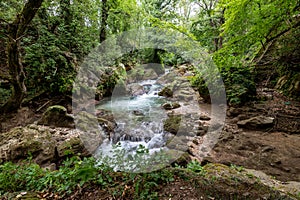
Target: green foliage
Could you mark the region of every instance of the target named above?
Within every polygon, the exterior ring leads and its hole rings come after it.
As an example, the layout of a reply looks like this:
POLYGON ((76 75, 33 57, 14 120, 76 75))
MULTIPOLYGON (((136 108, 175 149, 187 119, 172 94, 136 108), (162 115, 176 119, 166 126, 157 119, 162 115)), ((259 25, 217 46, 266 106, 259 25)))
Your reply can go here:
POLYGON ((89 181, 94 181, 102 185, 103 185, 107 182, 103 180, 102 172, 98 174, 99 170, 108 170, 105 168, 95 166, 95 160, 92 158, 87 158, 81 159, 76 156, 67 159, 60 168, 59 170, 55 171, 50 171, 42 169, 39 165, 29 162, 24 162, 20 165, 15 164, 8 162, 0 166, 0 194, 4 194, 6 192, 13 192, 25 190, 28 191, 33 191, 52 190, 61 194, 65 193, 69 193, 73 191, 79 184, 81 186, 85 183, 89 181))
POLYGON ((3 88, 1 88, 1 83, 0 86, 0 104, 5 103, 7 99, 8 99, 11 94, 11 91, 7 89, 3 88))
POLYGON ((207 0, 203 0, 199 2, 200 8, 195 19, 192 19, 192 24, 190 28, 191 33, 195 36, 196 40, 198 41, 204 46, 211 52, 217 51, 222 45, 222 37, 220 37, 221 29, 220 29, 224 20, 224 16, 223 14, 224 10, 221 8, 217 8, 216 6, 218 2, 213 0, 205 1, 207 0))
MULTIPOLYGON (((232 164, 231 163, 230 168, 231 168, 239 172, 240 172, 244 171, 244 167, 243 166, 239 166, 232 164)), ((253 175, 252 174, 252 176, 253 176, 253 175)))
POLYGON ((94 8, 89 7, 87 2, 82 5, 76 1, 65 9, 63 8, 66 6, 63 1, 59 2, 46 2, 40 10, 39 9, 38 17, 33 20, 33 25, 28 32, 28 36, 23 39, 23 44, 25 47, 25 59, 26 71, 28 75, 27 84, 30 88, 35 88, 35 90, 49 90, 53 92, 65 92, 70 91, 76 71, 77 66, 95 43, 97 35, 96 28, 92 23, 94 17, 92 14, 88 16, 81 15, 85 12, 92 13, 94 8), (57 7, 56 13, 52 13, 55 7, 57 7), (89 20, 89 25, 85 24, 87 19, 89 20))
MULTIPOLYGON (((149 173, 138 174, 132 173, 126 173, 120 174, 112 172, 111 168, 103 164, 96 164, 95 158, 84 158, 82 159, 77 156, 74 156, 65 160, 58 170, 52 171, 42 169, 40 166, 29 161, 25 161, 20 164, 16 164, 9 162, 0 165, 0 196, 8 192, 29 191, 49 191, 57 193, 61 195, 68 195, 78 188, 88 183, 97 185, 103 187, 119 187, 117 180, 125 183, 135 189, 133 194, 135 199, 156 199, 158 194, 156 190, 160 188, 160 185, 174 180, 174 175, 170 170, 166 169, 161 170, 149 173)), ((123 194, 116 193, 117 197, 123 194)), ((141 149, 138 151, 143 151, 146 149, 141 149)))
POLYGON ((39 187, 39 182, 40 178, 44 175, 44 171, 36 164, 29 163, 22 163, 22 165, 17 165, 10 162, 8 162, 0 166, 0 195, 4 194, 6 192, 13 192, 23 190, 29 190, 27 191, 33 190, 37 187, 39 187))
POLYGON ((205 171, 199 162, 195 160, 192 161, 187 164, 187 169, 196 173, 198 173, 202 175, 206 174, 205 173, 205 171))
POLYGON ((24 5, 24 3, 23 1, 13 0, 9 0, 7 1, 1 1, 0 4, 0 19, 2 19, 8 22, 12 22, 13 21, 16 14, 17 13, 19 13, 24 5))

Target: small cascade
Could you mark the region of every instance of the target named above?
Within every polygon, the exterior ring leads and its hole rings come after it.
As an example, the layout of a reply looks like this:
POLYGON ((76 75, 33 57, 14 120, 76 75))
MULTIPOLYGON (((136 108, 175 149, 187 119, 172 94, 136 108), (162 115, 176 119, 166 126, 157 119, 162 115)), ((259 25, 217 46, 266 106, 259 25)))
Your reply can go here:
POLYGON ((151 153, 162 150, 166 142, 163 129, 163 120, 167 118, 166 112, 161 106, 165 101, 164 97, 158 96, 158 92, 162 89, 162 85, 156 84, 156 80, 144 80, 137 83, 143 88, 143 94, 133 96, 129 95, 125 96, 119 96, 109 99, 104 99, 100 105, 99 103, 98 109, 104 109, 109 110, 113 113, 117 126, 114 131, 114 133, 111 137, 106 139, 99 148, 98 151, 106 155, 110 155, 110 153, 113 149, 115 145, 117 145, 129 154, 136 151, 136 149, 142 145, 144 147, 151 153))

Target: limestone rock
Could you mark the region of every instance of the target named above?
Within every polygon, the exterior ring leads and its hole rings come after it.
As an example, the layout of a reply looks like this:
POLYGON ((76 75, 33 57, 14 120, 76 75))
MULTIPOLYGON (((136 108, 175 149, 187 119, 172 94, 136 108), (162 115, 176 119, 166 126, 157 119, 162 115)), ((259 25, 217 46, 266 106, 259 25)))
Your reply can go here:
POLYGON ((38 122, 39 125, 53 126, 57 127, 61 127, 74 128, 74 119, 71 115, 67 114, 67 109, 64 107, 59 105, 55 105, 48 108, 47 109, 40 120, 38 122))
POLYGON ((265 116, 260 115, 258 116, 243 120, 237 122, 237 124, 240 128, 255 129, 263 129, 272 127, 274 124, 274 118, 270 117, 267 117, 265 116))
POLYGON ((53 129, 50 127, 35 125, 34 124, 24 127, 17 127, 5 133, 2 133, 0 139, 0 162, 11 161, 17 162, 20 160, 26 159, 30 156, 28 155, 32 156, 32 160, 39 164, 44 166, 51 165, 51 163, 56 161, 66 155, 67 151, 74 154, 80 153, 87 156, 91 154, 87 150, 79 137, 81 133, 77 130, 64 128, 57 128, 53 129))

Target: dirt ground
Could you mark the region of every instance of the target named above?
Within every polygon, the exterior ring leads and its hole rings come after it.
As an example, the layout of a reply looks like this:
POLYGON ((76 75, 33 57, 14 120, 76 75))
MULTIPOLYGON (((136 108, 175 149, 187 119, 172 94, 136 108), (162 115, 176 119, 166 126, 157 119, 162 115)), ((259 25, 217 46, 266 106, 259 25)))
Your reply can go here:
MULTIPOLYGON (((283 95, 271 90, 266 90, 258 94, 262 96, 267 96, 268 100, 264 101, 251 102, 250 104, 237 108, 238 111, 233 114, 228 114, 225 127, 219 141, 215 146, 209 157, 205 158, 207 162, 214 162, 229 165, 233 164, 242 166, 246 168, 260 170, 272 176, 281 181, 300 181, 300 102, 290 100, 283 95), (265 130, 250 130, 237 128, 237 121, 241 118, 254 116, 261 115, 274 117, 276 122, 273 128, 265 130)), ((40 103, 32 103, 22 108, 16 113, 0 117, 0 133, 5 132, 16 126, 24 126, 33 122, 40 118, 43 111, 49 106, 59 104, 65 105, 70 113, 71 106, 67 99, 53 99, 45 98, 38 101, 40 103)), ((203 199, 197 193, 193 184, 181 179, 176 179, 175 181, 161 188, 159 192, 159 199, 172 199, 176 200, 183 199, 203 199)), ((89 187, 84 189, 80 194, 72 197, 74 199, 115 199, 105 191, 100 188, 89 187)))

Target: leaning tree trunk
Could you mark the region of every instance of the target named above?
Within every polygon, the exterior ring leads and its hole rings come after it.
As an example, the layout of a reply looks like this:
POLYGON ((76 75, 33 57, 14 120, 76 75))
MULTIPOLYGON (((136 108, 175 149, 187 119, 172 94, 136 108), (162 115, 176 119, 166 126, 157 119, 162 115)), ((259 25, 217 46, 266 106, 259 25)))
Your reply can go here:
POLYGON ((21 56, 20 51, 20 46, 21 40, 24 34, 27 29, 27 27, 34 17, 36 13, 41 6, 43 0, 29 0, 25 5, 21 13, 17 15, 15 19, 12 23, 8 25, 8 31, 7 54, 7 58, 9 73, 9 81, 11 85, 12 90, 12 94, 8 100, 3 106, 0 111, 6 113, 14 110, 19 108, 26 92, 25 82, 25 74, 23 68, 21 56))

